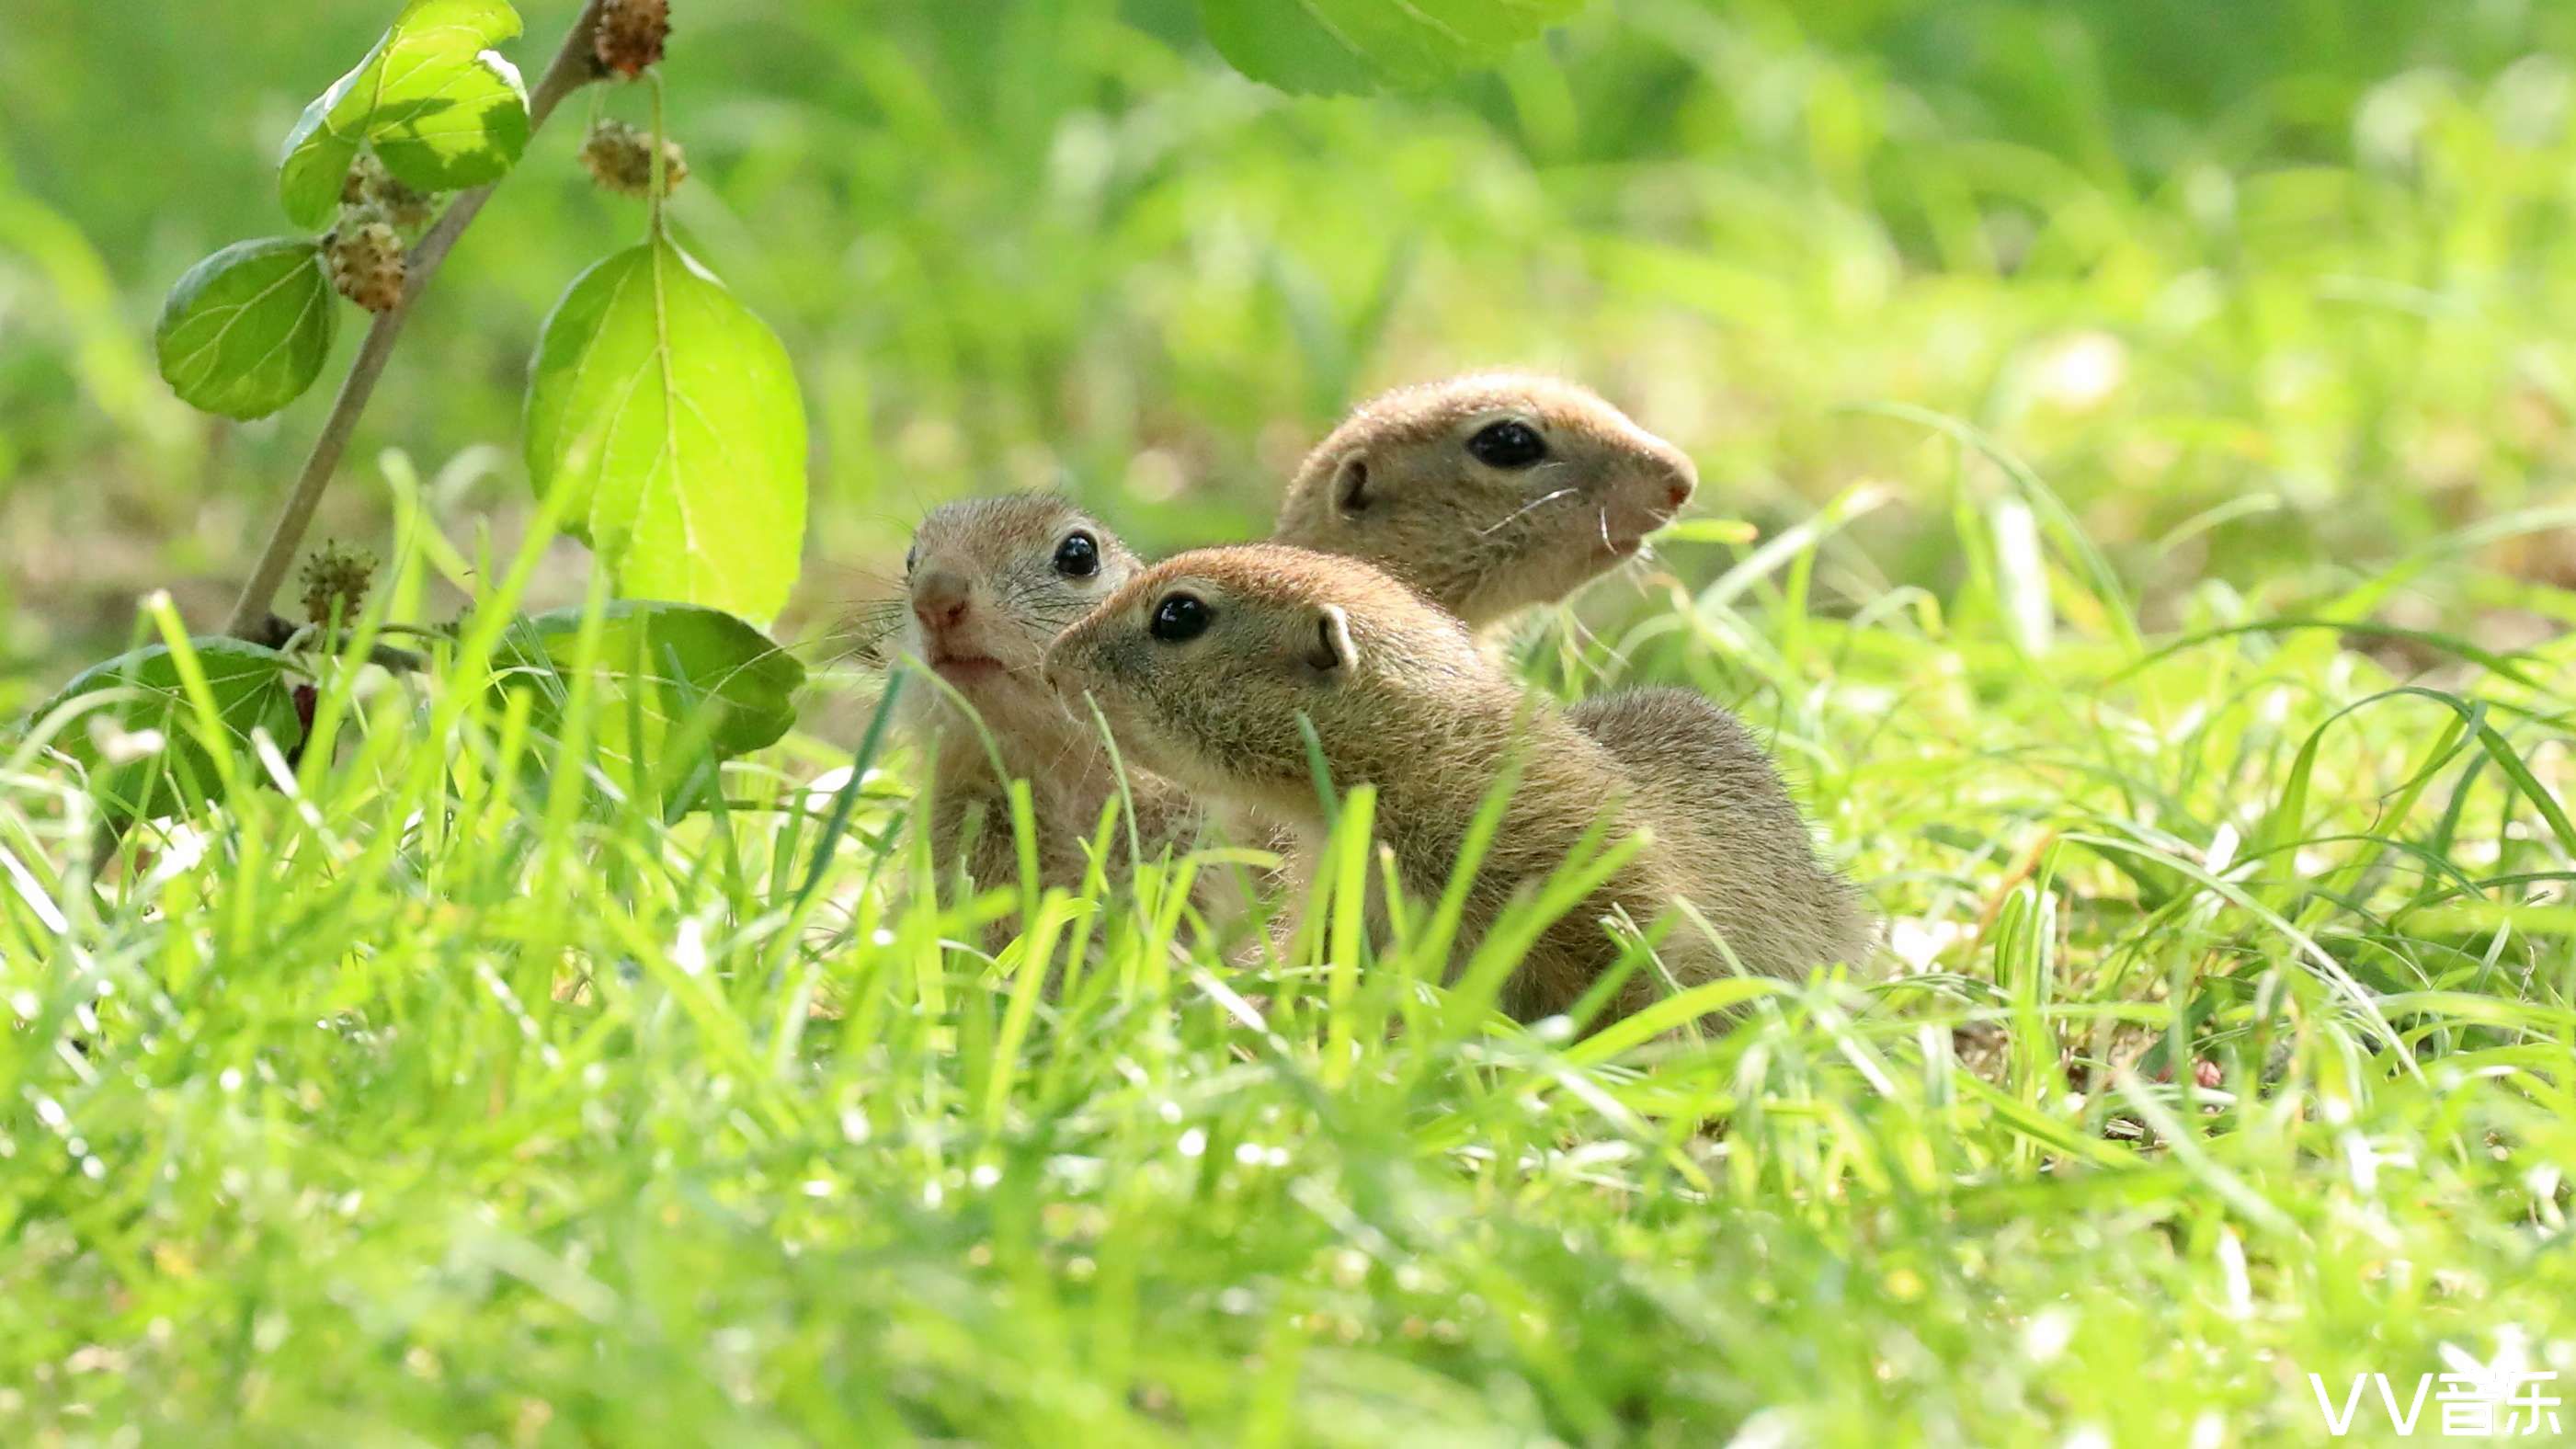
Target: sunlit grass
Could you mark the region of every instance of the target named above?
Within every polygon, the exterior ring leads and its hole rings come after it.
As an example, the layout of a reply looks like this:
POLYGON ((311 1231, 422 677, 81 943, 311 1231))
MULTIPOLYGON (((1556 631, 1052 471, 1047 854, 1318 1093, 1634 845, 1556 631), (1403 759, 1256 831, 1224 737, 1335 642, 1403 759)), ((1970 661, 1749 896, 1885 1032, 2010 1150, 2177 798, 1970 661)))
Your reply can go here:
MULTIPOLYGON (((728 771, 728 811, 669 824, 613 798, 623 770, 571 771, 517 710, 439 680, 336 682, 321 707, 351 721, 337 767, 314 760, 197 830, 145 831, 91 889, 78 797, 19 759, 0 813, 0 962, 15 1029, 0 1038, 6 1433, 83 1435, 122 1423, 207 1436, 647 1440, 931 1436, 1371 1440, 1467 1428, 1595 1441, 1930 1442, 2303 1442, 2317 1427, 2305 1373, 2429 1372, 2441 1341, 2484 1355, 2513 1324, 2560 1364, 2575 1347, 2561 1171, 2576 1149, 2576 963, 2571 965, 2563 644, 2485 669, 2409 688, 2326 629, 2238 629, 2224 612, 2126 646, 2119 626, 2061 626, 2045 655, 1915 596, 1854 623, 1800 606, 1831 519, 1790 550, 1733 549, 1744 569, 1566 651, 1578 677, 1678 678, 1727 697, 1773 739, 1828 838, 1892 923, 1889 961, 1754 996, 1733 1030, 1684 1038, 1520 1028, 1491 1015, 1489 970, 1437 991, 1441 953, 1403 936, 1363 955, 1345 895, 1277 965, 1228 966, 1185 911, 1191 862, 1142 870, 1136 890, 941 903, 907 803, 913 762, 889 741, 845 797, 806 784, 834 753, 805 737, 728 771), (1031 927, 989 958, 983 921, 1031 927)), ((1971 593, 2046 587, 2069 619, 2106 613, 2072 553, 2046 548, 2037 582, 1978 572, 1971 593)), ((1423 901, 1407 932, 1446 929, 1423 901)))
MULTIPOLYGON (((394 558, 369 617, 432 625, 487 606, 431 677, 332 682, 337 758, 242 757, 231 807, 200 827, 140 829, 107 862, 85 797, 19 740, 0 753, 0 1442, 538 1442, 1630 1440, 1678 1444, 2308 1444, 2323 1424, 2307 1375, 2413 1377, 2528 1335, 2535 1361, 2576 1382, 2566 1171, 2576 1147, 2576 843, 2569 822, 2576 441, 2576 10, 2545 5, 2251 7, 2214 33, 2198 4, 1612 0, 1499 70, 1428 97, 1295 104, 1235 80, 1134 0, 977 6, 685 5, 668 80, 693 173, 674 222, 790 346, 818 440, 806 597, 779 635, 819 668, 800 733, 725 772, 721 815, 630 806, 631 767, 546 738, 479 686, 508 609, 579 602, 582 556, 530 544, 517 403, 538 320, 572 274, 635 233, 542 137, 423 306, 320 527, 394 558), (1133 889, 954 897, 912 818, 921 762, 872 725, 881 677, 836 660, 930 502, 1006 486, 1066 486, 1149 552, 1262 533, 1288 462, 1371 387, 1506 361, 1593 381, 1700 461, 1702 515, 1513 651, 1537 686, 1571 698, 1634 682, 1695 686, 1752 723, 1889 929, 1874 969, 1754 991, 1728 1032, 1576 1034, 1490 1015, 1504 951, 1453 964, 1436 901, 1365 954, 1347 890, 1281 951, 1224 953, 1187 907, 1196 875, 1255 878, 1241 858, 1138 863, 1133 889)), ((147 325, 168 282, 219 241, 275 231, 274 146, 294 110, 385 22, 385 0, 274 8, 33 1, 0 50, 0 708, 11 717, 120 644, 218 613, 322 406, 210 433, 152 378, 147 325)), ((620 738, 620 701, 570 701, 578 740, 620 738)), ((1376 868, 1346 835, 1327 880, 1376 868)), ((528 0, 534 36, 571 8, 528 0)))

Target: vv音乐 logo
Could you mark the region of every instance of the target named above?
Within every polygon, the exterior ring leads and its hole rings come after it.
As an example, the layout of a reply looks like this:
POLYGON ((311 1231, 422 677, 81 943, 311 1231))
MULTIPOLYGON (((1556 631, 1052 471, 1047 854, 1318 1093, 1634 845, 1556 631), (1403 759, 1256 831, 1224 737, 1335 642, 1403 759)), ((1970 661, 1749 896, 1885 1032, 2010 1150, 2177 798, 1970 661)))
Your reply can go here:
POLYGON ((2412 1437, 2420 1432, 2445 1438, 2510 1439, 2547 1435, 2547 1442, 2563 1442, 2559 1412, 2562 1400, 2552 1389, 2557 1371, 2532 1368, 2522 1336, 2508 1329, 2491 1361, 2483 1364, 2451 1344, 2440 1345, 2445 1372, 2421 1374, 2410 1380, 2380 1372, 2353 1375, 2339 1393, 2317 1372, 2307 1376, 2329 1435, 2340 1438, 2384 1415, 2386 1424, 2398 1437, 2412 1437))

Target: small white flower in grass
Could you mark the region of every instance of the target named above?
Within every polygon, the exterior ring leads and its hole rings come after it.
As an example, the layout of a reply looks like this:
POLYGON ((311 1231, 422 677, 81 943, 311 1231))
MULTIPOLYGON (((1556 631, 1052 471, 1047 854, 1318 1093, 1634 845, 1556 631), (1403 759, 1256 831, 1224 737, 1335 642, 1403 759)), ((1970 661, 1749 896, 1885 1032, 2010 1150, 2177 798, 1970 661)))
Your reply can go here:
POLYGON ((1888 935, 1889 948, 1913 972, 1929 971, 1940 954, 1966 937, 1966 927, 1957 921, 1945 918, 1899 918, 1891 923, 1888 935))
POLYGON ((1542 1043, 1553 1045, 1565 1043, 1573 1038, 1575 1027, 1570 1018, 1562 1015, 1553 1015, 1540 1020, 1531 1027, 1531 1034, 1542 1043))
POLYGON ((40 1013, 42 1002, 34 993, 22 989, 12 993, 8 999, 10 1010, 20 1018, 31 1020, 40 1013))
POLYGON ((2059 340, 2038 358, 2034 371, 2033 390, 2038 397, 2069 410, 2088 410, 2108 400, 2127 378, 2127 348, 2117 336, 2101 331, 2084 331, 2059 340))
POLYGON ((1799 1432, 1795 1417, 1787 1410, 1774 1408, 1760 1411, 1745 1422, 1728 1442, 1727 1449, 1787 1449, 1807 1441, 1799 1432))
POLYGON ((2223 875, 2233 862, 2240 842, 2239 833, 2233 825, 2222 823, 2214 833, 2204 859, 2205 869, 2213 876, 2223 875))
POLYGON ((704 922, 695 916, 683 918, 678 927, 670 951, 671 962, 684 973, 693 977, 703 974, 708 963, 704 937, 704 922))
POLYGON ((147 881, 147 885, 158 886, 195 867, 203 860, 208 848, 209 836, 202 830, 190 824, 181 823, 173 826, 166 834, 162 848, 147 881))
MULTIPOLYGON (((301 797, 295 774, 270 733, 263 727, 254 727, 250 736, 253 754, 278 791, 292 799, 301 797)), ((322 819, 307 803, 299 813, 306 823, 318 827, 322 819)))
POLYGON ((805 789, 805 802, 808 809, 826 809, 841 789, 848 785, 852 775, 852 767, 845 765, 824 772, 809 782, 805 789))
POLYGON ((833 1184, 824 1179, 810 1179, 801 1184, 801 1190, 805 1196, 818 1199, 830 1196, 833 1191, 833 1184))
POLYGON ((2064 1449, 2113 1449, 2113 1442, 2107 1432, 2096 1426, 2085 1426, 2070 1434, 2064 1442, 2064 1449))
POLYGON ((2379 1190, 2379 1170, 2382 1165, 2411 1168, 2415 1165, 2412 1153, 2404 1151, 2382 1151, 2356 1130, 2347 1129, 2340 1135, 2339 1142, 2347 1161, 2350 1177, 2356 1192, 2366 1196, 2376 1195, 2379 1190))
POLYGON ((38 1119, 51 1129, 60 1132, 66 1129, 68 1120, 65 1110, 54 1098, 40 1096, 36 1102, 35 1107, 38 1119))
POLYGON ((2248 1263, 2240 1238, 2232 1229, 2221 1227, 2215 1250, 2221 1269, 2227 1297, 2227 1313, 2232 1318, 2241 1320, 2250 1317, 2254 1308, 2248 1263))
POLYGON ((2554 1164, 2540 1164, 2526 1172, 2523 1179, 2526 1189, 2545 1212, 2555 1212, 2556 1198, 2563 1179, 2561 1168, 2554 1164))
POLYGON ((1897 707, 1898 697, 1894 690, 1862 684, 1838 682, 1830 687, 1830 698, 1841 707, 1857 714, 1868 716, 1882 715, 1897 707))
POLYGON ((157 755, 166 748, 167 740, 162 731, 153 727, 128 731, 119 722, 100 711, 87 716, 86 727, 91 745, 105 764, 122 765, 157 755))
POLYGON ((987 1163, 976 1166, 970 1174, 969 1181, 975 1188, 987 1190, 998 1184, 1002 1177, 1002 1170, 996 1165, 987 1163))
POLYGON ((2034 1363, 2045 1364, 2052 1362, 2061 1355, 2073 1336, 2077 1323, 2075 1315, 2065 1310, 2052 1308, 2037 1314, 2023 1327, 2022 1342, 2024 1350, 2034 1363))
POLYGON ((1204 1130, 1194 1127, 1182 1133, 1177 1141, 1177 1150, 1184 1158, 1197 1158, 1203 1155, 1207 1146, 1207 1135, 1204 1130))

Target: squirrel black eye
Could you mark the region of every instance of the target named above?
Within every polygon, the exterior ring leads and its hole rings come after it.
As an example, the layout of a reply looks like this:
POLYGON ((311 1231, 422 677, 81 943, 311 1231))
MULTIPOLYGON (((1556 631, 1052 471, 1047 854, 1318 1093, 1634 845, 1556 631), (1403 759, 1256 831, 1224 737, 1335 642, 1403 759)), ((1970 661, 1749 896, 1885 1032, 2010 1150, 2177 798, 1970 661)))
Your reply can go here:
POLYGON ((1099 555, 1095 539, 1088 532, 1076 531, 1069 534, 1058 544, 1052 564, 1059 574, 1076 578, 1092 576, 1099 570, 1099 555))
POLYGON ((1168 643, 1186 642, 1204 633, 1212 622, 1212 612, 1203 601, 1190 594, 1176 593, 1166 597, 1156 605, 1149 623, 1149 632, 1153 638, 1168 643))
POLYGON ((907 577, 912 573, 917 565, 920 545, 916 542, 908 549, 904 564, 904 570, 907 577))
POLYGON ((1534 465, 1547 457, 1547 446, 1536 430, 1527 424, 1515 419, 1504 419, 1487 425, 1471 436, 1465 445, 1470 455, 1488 466, 1504 469, 1521 469, 1534 465))

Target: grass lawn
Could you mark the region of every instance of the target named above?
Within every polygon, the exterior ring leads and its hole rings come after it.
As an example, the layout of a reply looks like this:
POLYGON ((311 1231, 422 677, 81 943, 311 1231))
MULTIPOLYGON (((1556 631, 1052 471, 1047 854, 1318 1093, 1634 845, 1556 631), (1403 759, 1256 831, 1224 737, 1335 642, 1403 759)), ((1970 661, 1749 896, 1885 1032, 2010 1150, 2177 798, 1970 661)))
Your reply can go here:
MULTIPOLYGON (((1803 610, 1811 535, 1554 662, 1699 682, 1742 701, 1802 779, 1819 820, 1892 920, 1885 978, 1819 980, 1763 998, 1737 1029, 1693 1042, 1514 1028, 1476 990, 1430 991, 1407 934, 1373 957, 1236 972, 1198 945, 1163 872, 1129 895, 1048 896, 997 961, 965 948, 974 919, 936 908, 899 753, 868 774, 829 858, 810 742, 733 771, 734 812, 666 824, 591 784, 473 691, 381 686, 353 704, 352 744, 90 892, 77 876, 84 806, 15 768, 1 829, 13 1014, 0 1065, 17 1096, 6 1140, 5 1412, 22 1434, 455 1441, 755 1442, 895 1436, 1380 1442, 1426 1435, 1704 1442, 2302 1442, 2320 1427, 2306 1372, 2414 1374, 2517 1333, 2561 1364, 2576 1328, 2560 1166, 2576 1156, 2567 817, 2549 792, 2572 765, 2532 659, 2407 686, 2330 627, 2251 627, 2220 609, 2135 644, 2116 599, 2069 595, 2099 626, 2035 662, 2024 639, 1901 593, 1863 619, 1803 610), (1039 960, 1082 963, 1059 1002, 1035 992, 1039 960)), ((2300 610, 2322 620, 2362 612, 2350 593, 2300 610)))
MULTIPOLYGON (((2576 81, 2556 8, 2281 7, 2218 43, 2180 5, 1618 0, 1486 74, 1422 98, 1291 102, 1230 76, 1160 4, 1021 5, 984 27, 938 5, 684 7, 668 78, 692 173, 674 222, 786 341, 812 411, 816 469, 804 591, 776 632, 816 670, 796 732, 724 770, 725 809, 670 818, 632 793, 626 702, 577 693, 551 733, 485 691, 476 631, 420 676, 326 670, 316 708, 339 750, 244 758, 220 812, 135 832, 106 860, 88 796, 26 736, 0 744, 0 1444, 1324 1443, 2215 1446, 2320 1443, 2359 1374, 2411 1385, 2470 1361, 2576 1378, 2576 823, 2576 81), (1506 360, 1592 379, 1700 460, 1702 499, 1655 556, 1517 639, 1521 671, 1569 699, 1634 682, 1694 686, 1744 715, 1888 927, 1872 969, 1757 990, 1728 1031, 1518 1027, 1491 1011, 1498 953, 1448 989, 1426 902, 1372 950, 1335 899, 1287 959, 1238 967, 1183 906, 1197 858, 1147 865, 1134 889, 955 900, 913 824, 921 764, 899 738, 864 746, 884 680, 842 659, 834 624, 886 576, 926 503, 1026 483, 1064 486, 1152 552, 1258 532, 1294 453, 1375 385, 1506 360)), ((0 70, 0 706, 16 716, 123 639, 211 629, 325 404, 210 434, 154 381, 146 336, 161 290, 216 241, 274 228, 276 137, 389 7, 322 4, 309 31, 238 0, 201 7, 241 61, 147 5, 33 0, 0 70), (88 99, 101 75, 130 81, 132 116, 103 125, 88 99)), ((564 605, 596 585, 578 551, 531 528, 515 409, 538 319, 582 262, 634 238, 636 214, 587 191, 549 130, 441 275, 323 516, 386 556, 370 624, 564 605)), ((2374 1392, 2351 1439, 2391 1435, 2374 1392)))

